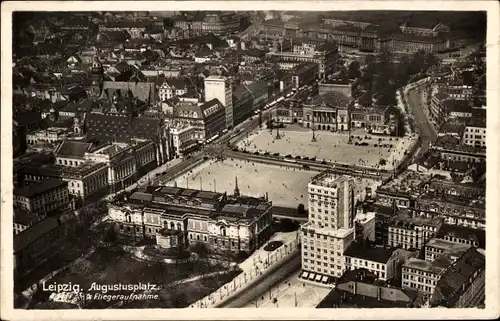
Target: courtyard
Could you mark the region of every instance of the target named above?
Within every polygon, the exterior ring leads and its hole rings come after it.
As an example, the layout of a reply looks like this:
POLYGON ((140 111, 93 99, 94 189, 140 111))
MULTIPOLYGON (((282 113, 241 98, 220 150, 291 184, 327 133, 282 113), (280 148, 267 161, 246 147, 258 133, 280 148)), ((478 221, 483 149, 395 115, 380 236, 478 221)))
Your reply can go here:
POLYGON ((205 163, 176 179, 165 184, 172 187, 175 183, 179 187, 185 187, 208 190, 223 193, 233 194, 235 187, 235 179, 238 178, 238 187, 242 195, 257 197, 264 197, 268 192, 268 199, 273 202, 273 205, 295 208, 301 203, 307 208, 307 186, 311 178, 319 173, 317 172, 283 166, 269 165, 258 163, 254 163, 250 161, 225 159, 224 161, 217 161, 211 160, 205 163))
POLYGON ((304 128, 297 124, 291 124, 280 130, 280 137, 278 140, 276 129, 271 132, 267 129, 262 129, 253 133, 239 142, 237 146, 240 150, 246 149, 251 152, 270 153, 278 153, 283 156, 287 155, 314 158, 319 161, 324 160, 338 163, 383 168, 387 170, 393 169, 416 138, 407 137, 401 138, 395 137, 368 135, 363 130, 353 131, 352 136, 352 144, 348 143, 349 137, 347 133, 336 133, 328 131, 315 131, 316 142, 312 141, 313 134, 312 130, 304 128), (386 161, 385 165, 379 167, 379 162, 382 158, 386 161))

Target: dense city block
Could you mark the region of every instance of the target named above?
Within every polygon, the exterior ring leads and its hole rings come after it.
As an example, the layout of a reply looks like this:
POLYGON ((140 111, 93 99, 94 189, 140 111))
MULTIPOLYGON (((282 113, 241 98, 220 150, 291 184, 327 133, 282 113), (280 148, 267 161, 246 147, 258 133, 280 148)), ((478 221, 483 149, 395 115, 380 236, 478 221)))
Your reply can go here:
POLYGON ((339 12, 249 11, 109 12, 15 12, 13 18, 13 215, 15 307, 24 309, 185 308, 241 307, 364 308, 375 307, 448 308, 485 307, 486 160, 486 13, 478 12, 343 11, 339 12))

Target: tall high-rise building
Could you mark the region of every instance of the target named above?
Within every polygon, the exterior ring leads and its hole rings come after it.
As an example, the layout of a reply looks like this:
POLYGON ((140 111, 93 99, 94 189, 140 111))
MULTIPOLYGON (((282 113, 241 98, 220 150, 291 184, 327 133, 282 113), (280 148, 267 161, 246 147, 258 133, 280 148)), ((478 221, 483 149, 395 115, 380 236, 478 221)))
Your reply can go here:
POLYGON ((308 185, 308 203, 309 221, 301 227, 302 251, 302 278, 321 283, 330 283, 336 278, 340 277, 346 269, 344 261, 343 253, 355 238, 355 231, 353 222, 355 209, 354 180, 347 176, 339 176, 327 171, 315 176, 308 185))
POLYGON ((232 77, 216 76, 211 76, 206 78, 204 82, 205 90, 205 101, 209 101, 213 99, 218 99, 221 104, 225 107, 226 117, 226 128, 231 128, 233 125, 233 112, 232 89, 232 77))

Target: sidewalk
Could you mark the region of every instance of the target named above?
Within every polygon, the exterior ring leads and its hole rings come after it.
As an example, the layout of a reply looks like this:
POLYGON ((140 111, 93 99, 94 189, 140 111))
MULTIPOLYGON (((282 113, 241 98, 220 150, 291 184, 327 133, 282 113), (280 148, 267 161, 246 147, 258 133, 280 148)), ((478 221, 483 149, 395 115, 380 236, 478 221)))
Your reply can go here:
POLYGON ((196 302, 192 306, 196 308, 210 308, 221 302, 237 292, 244 289, 251 281, 261 274, 267 269, 283 258, 291 253, 297 247, 298 241, 296 238, 297 232, 281 233, 273 235, 270 241, 275 241, 279 240, 284 243, 281 247, 272 252, 263 251, 263 247, 257 250, 246 260, 239 265, 239 266, 243 271, 230 282, 224 285, 214 292, 196 302))
POLYGON ((245 308, 291 308, 295 307, 300 308, 315 308, 333 288, 331 288, 318 286, 313 284, 303 282, 298 278, 301 272, 297 272, 273 288, 267 293, 253 302, 248 304, 245 308), (275 298, 277 301, 273 302, 275 298))

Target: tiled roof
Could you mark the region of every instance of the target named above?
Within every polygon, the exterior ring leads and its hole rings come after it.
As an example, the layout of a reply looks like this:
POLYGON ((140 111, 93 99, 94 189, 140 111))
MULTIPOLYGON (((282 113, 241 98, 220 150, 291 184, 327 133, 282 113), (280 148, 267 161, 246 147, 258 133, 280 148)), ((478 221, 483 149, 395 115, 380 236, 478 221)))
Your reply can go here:
POLYGON ((478 242, 478 247, 485 248, 486 244, 486 239, 484 230, 470 228, 462 226, 445 224, 440 228, 437 237, 442 238, 445 236, 450 236, 462 239, 466 239, 478 242))
POLYGON ((155 84, 147 82, 122 82, 104 81, 103 86, 103 92, 102 97, 110 99, 113 97, 113 92, 120 92, 123 97, 129 90, 132 94, 132 96, 137 98, 143 102, 152 102, 156 99, 155 90, 155 84))
POLYGON ((79 141, 71 140, 65 140, 59 146, 55 153, 56 157, 68 157, 79 158, 83 159, 85 154, 85 153, 89 151, 92 145, 91 143, 79 141))
POLYGON ((464 292, 471 286, 468 284, 469 280, 473 276, 476 271, 485 269, 485 256, 474 249, 472 249, 467 252, 441 276, 440 280, 437 282, 436 289, 431 299, 431 306, 437 305, 449 307, 454 307, 456 303, 464 292), (462 288, 466 285, 465 289, 462 288))
POLYGON ((107 140, 111 140, 127 142, 134 138, 142 138, 149 139, 153 141, 157 141, 158 136, 161 124, 161 120, 156 118, 142 117, 129 117, 92 113, 87 115, 85 122, 86 133, 90 137, 101 137, 107 140))
POLYGON ((348 96, 343 93, 339 92, 329 92, 322 95, 315 96, 315 97, 311 99, 312 100, 306 104, 311 105, 322 105, 324 104, 329 107, 347 107, 351 100, 348 96))
POLYGON ((60 225, 58 219, 51 217, 47 217, 47 218, 14 236, 14 252, 17 252, 23 249, 37 239, 48 233, 56 228, 60 225))

